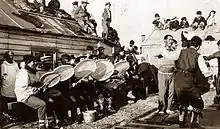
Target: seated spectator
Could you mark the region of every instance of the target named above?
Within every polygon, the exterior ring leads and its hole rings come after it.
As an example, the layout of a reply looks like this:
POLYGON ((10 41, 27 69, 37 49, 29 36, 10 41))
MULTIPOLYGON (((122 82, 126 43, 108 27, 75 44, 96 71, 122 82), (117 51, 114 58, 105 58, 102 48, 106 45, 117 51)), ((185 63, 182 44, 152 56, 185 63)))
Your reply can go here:
POLYGON ((181 20, 180 24, 180 28, 188 28, 189 26, 189 24, 186 17, 182 17, 181 20))
POLYGON ((209 14, 209 16, 207 18, 207 26, 210 27, 208 26, 212 26, 216 25, 215 18, 216 11, 212 10, 209 14))
POLYGON ((25 55, 23 58, 23 62, 25 62, 25 69, 20 69, 16 77, 15 86, 15 92, 17 99, 18 102, 21 102, 27 105, 28 106, 38 110, 39 128, 41 129, 45 129, 45 123, 46 107, 46 103, 42 100, 40 98, 36 97, 37 94, 41 92, 42 88, 36 88, 41 86, 40 84, 36 82, 36 73, 35 60, 33 56, 29 55, 25 55))
POLYGON ((30 7, 29 4, 28 0, 14 0, 14 4, 17 8, 21 9, 32 12, 36 12, 37 10, 30 7))
POLYGON ((201 11, 197 11, 196 15, 197 14, 198 15, 194 18, 194 22, 193 20, 192 26, 193 30, 197 30, 195 29, 199 28, 201 29, 204 30, 206 25, 207 25, 207 23, 206 19, 202 16, 202 12, 201 11))
POLYGON ((152 23, 154 24, 155 28, 155 29, 159 30, 163 30, 164 26, 162 22, 160 20, 160 16, 157 12, 155 15, 155 19, 152 23))
POLYGON ((44 12, 45 10, 44 11, 45 7, 45 0, 33 0, 35 1, 31 0, 28 0, 28 2, 31 8, 36 10, 37 11, 41 13, 46 13, 44 12))
POLYGON ((52 14, 52 15, 56 15, 58 10, 60 9, 60 4, 59 0, 51 0, 48 4, 48 12, 52 14))
POLYGON ((75 19, 76 17, 76 11, 78 7, 78 1, 74 1, 73 4, 72 2, 73 8, 71 12, 71 17, 75 19))
POLYGON ((171 19, 170 24, 170 30, 171 30, 175 31, 179 29, 179 22, 177 17, 175 17, 171 19))

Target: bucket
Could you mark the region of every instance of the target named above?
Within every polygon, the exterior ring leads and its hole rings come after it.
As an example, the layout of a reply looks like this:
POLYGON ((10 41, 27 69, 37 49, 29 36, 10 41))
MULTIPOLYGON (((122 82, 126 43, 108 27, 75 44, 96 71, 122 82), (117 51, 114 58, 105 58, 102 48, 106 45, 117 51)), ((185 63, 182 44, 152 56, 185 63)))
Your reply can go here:
POLYGON ((84 112, 83 111, 83 116, 85 123, 88 123, 96 121, 95 120, 95 118, 96 110, 89 110, 84 112))

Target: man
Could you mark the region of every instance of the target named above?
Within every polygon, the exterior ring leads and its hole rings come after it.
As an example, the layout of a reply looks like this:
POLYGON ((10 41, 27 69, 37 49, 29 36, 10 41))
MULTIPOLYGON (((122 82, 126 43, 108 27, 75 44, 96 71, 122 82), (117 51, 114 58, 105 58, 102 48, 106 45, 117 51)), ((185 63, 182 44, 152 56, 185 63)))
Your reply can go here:
POLYGON ((160 20, 160 16, 157 12, 155 15, 155 19, 152 23, 154 24, 156 30, 163 30, 164 26, 162 22, 160 20))
POLYGON ((98 47, 98 59, 107 59, 108 57, 109 56, 104 54, 104 50, 105 48, 101 46, 102 47, 98 47))
POLYGON ((14 53, 11 51, 7 51, 4 56, 5 60, 1 65, 1 81, 2 79, 1 91, 2 99, 0 103, 1 103, 0 112, 7 111, 7 104, 8 102, 12 102, 16 101, 16 96, 14 91, 15 87, 15 85, 16 75, 19 70, 18 64, 14 61, 14 53))
POLYGON ((138 48, 135 44, 134 40, 130 40, 130 45, 128 49, 128 51, 134 54, 139 54, 138 49, 137 51, 138 48))
MULTIPOLYGON (((158 79, 159 97, 159 115, 164 115, 165 113, 169 114, 173 114, 174 112, 170 110, 171 104, 173 100, 174 92, 174 87, 173 74, 173 70, 175 66, 175 59, 169 58, 165 56, 157 55, 157 57, 161 59, 159 59, 160 66, 158 70, 158 79), (166 99, 166 94, 167 90, 168 92, 167 98, 166 99), (166 101, 167 99, 167 103, 166 101)), ((165 35, 164 40, 165 46, 164 44, 161 50, 162 55, 171 51, 176 51, 173 47, 173 36, 168 34, 169 35, 165 35)))
POLYGON ((206 19, 202 16, 202 12, 201 11, 197 11, 196 15, 197 14, 198 15, 194 18, 194 22, 193 20, 192 26, 193 30, 197 30, 195 29, 199 28, 201 29, 204 30, 206 25, 207 25, 207 23, 206 19))
POLYGON ((90 3, 86 1, 81 1, 81 4, 83 5, 81 5, 77 8, 75 12, 76 16, 77 17, 75 17, 81 27, 87 32, 89 32, 90 27, 92 29, 90 30, 95 30, 95 27, 94 26, 89 20, 90 15, 89 14, 87 11, 87 5, 90 3))
POLYGON ((215 86, 216 86, 216 95, 214 99, 214 103, 217 104, 219 104, 219 109, 220 107, 220 39, 217 43, 219 51, 218 51, 213 54, 206 57, 205 58, 206 60, 210 60, 216 58, 217 58, 218 62, 218 70, 217 71, 218 73, 215 86))
POLYGON ((180 121, 179 127, 181 128, 185 128, 189 125, 186 124, 187 109, 190 104, 193 108, 191 115, 190 127, 193 128, 201 129, 202 128, 199 124, 199 118, 202 114, 202 111, 204 107, 204 103, 201 97, 200 90, 196 87, 198 73, 203 73, 206 78, 207 76, 208 80, 210 80, 211 74, 206 65, 203 57, 196 51, 200 48, 202 41, 198 36, 194 36, 191 40, 191 46, 188 48, 182 50, 176 63, 175 84, 175 88, 177 92, 177 95, 180 101, 180 106, 179 123, 180 121))
MULTIPOLYGON (((24 69, 20 69, 16 76, 15 87, 15 92, 17 99, 18 102, 21 102, 25 104, 30 107, 38 110, 39 128, 40 129, 44 129, 46 128, 45 123, 46 107, 46 103, 42 100, 39 98, 35 96, 42 91, 42 88, 36 88, 41 86, 40 84, 36 82, 36 73, 35 60, 33 56, 29 55, 25 55, 23 58, 23 62, 25 63, 25 67, 24 69)), ((44 88, 48 87, 46 83, 44 88)))
POLYGON ((103 34, 102 34, 105 39, 109 38, 108 37, 109 30, 110 24, 112 20, 111 11, 110 10, 111 4, 112 3, 108 2, 105 4, 105 8, 104 11, 102 15, 102 22, 103 30, 103 34))
POLYGON ((49 13, 50 13, 54 15, 56 15, 58 10, 60 9, 60 4, 59 0, 51 0, 48 4, 48 9, 49 13))
POLYGON ((76 17, 76 11, 78 7, 78 1, 74 1, 73 4, 72 2, 73 8, 71 12, 71 17, 75 19, 76 17))
POLYGON ((189 24, 186 17, 182 17, 181 20, 180 24, 180 28, 188 28, 189 26, 189 24))

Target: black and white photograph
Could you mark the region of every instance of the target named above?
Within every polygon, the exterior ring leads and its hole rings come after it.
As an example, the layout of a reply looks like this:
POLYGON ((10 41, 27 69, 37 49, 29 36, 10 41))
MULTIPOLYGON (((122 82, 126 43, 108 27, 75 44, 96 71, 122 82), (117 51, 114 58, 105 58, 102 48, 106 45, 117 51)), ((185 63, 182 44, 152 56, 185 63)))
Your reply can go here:
POLYGON ((0 110, 0 129, 220 129, 220 0, 0 0, 0 110))

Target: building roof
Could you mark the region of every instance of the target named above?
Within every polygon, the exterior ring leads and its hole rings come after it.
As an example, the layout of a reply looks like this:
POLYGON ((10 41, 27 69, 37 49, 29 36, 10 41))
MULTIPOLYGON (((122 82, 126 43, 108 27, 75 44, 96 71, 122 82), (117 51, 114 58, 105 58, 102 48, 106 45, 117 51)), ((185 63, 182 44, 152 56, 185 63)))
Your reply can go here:
POLYGON ((83 29, 82 30, 78 23, 74 20, 63 19, 61 18, 49 16, 37 13, 29 12, 23 10, 17 9, 14 5, 13 0, 1 0, 0 3, 0 19, 1 17, 0 24, 2 26, 6 26, 14 28, 18 28, 26 30, 28 30, 45 33, 60 34, 72 36, 88 37, 92 38, 96 38, 98 37, 87 34, 83 29))

